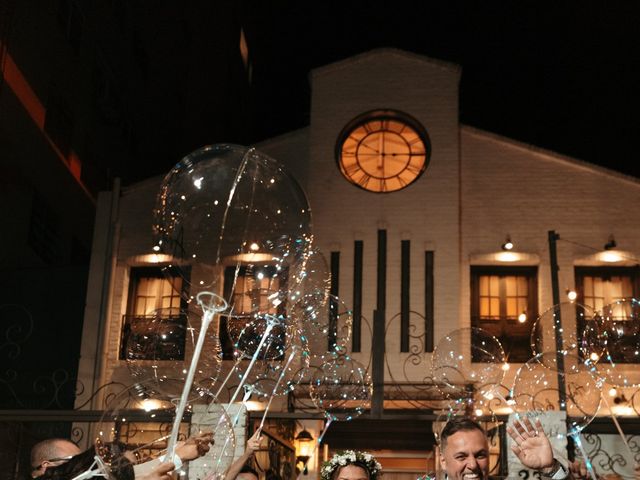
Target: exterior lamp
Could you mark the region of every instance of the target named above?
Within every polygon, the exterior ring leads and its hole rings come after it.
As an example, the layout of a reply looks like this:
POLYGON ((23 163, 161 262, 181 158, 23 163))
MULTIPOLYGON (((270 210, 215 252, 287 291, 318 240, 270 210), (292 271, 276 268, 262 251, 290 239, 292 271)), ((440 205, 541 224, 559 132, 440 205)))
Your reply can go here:
POLYGON ((313 436, 304 428, 295 436, 296 458, 296 468, 300 470, 306 476, 308 472, 307 465, 312 453, 313 436))
POLYGON ((507 235, 505 241, 501 246, 502 250, 507 251, 508 251, 512 250, 514 246, 511 240, 509 235, 507 235))
POLYGON ((604 250, 611 250, 616 248, 617 246, 617 244, 613 235, 612 233, 609 237, 607 242, 603 247, 604 250))

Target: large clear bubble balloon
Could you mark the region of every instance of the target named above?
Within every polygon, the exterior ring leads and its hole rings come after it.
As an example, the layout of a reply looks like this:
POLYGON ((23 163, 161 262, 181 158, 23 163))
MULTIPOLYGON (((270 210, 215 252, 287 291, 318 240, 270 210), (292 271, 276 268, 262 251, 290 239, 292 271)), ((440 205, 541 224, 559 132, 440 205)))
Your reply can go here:
POLYGON ((470 391, 482 389, 484 394, 492 391, 500 385, 508 367, 502 347, 497 338, 479 327, 457 329, 446 335, 440 340, 434 349, 432 357, 432 376, 443 395, 450 399, 455 400, 467 397, 470 391))
POLYGON ((292 284, 287 280, 288 272, 295 271, 311 243, 311 215, 305 194, 294 178, 276 161, 252 148, 225 144, 204 147, 184 157, 163 180, 155 208, 155 236, 154 251, 170 257, 170 266, 165 269, 181 280, 181 293, 189 301, 202 291, 210 291, 222 295, 232 306, 235 293, 239 288, 238 279, 262 277, 284 300, 292 284))
MULTIPOLYGON (((166 450, 175 414, 178 398, 164 393, 156 388, 157 382, 139 382, 109 400, 109 405, 97 427, 94 439, 96 452, 107 469, 109 474, 118 478, 119 473, 131 462, 138 463, 136 474, 144 475, 145 463, 158 458, 163 460, 167 454, 166 450)), ((197 459, 199 467, 208 472, 228 466, 229 462, 222 466, 215 455, 216 451, 212 445, 212 441, 222 437, 226 438, 233 437, 232 443, 236 445, 231 422, 222 406, 212 403, 212 399, 201 390, 194 388, 191 394, 186 412, 181 423, 176 452, 184 464, 177 471, 181 474, 185 474, 188 461, 197 459)), ((167 379, 166 382, 185 383, 181 380, 167 379)), ((153 464, 147 464, 150 470, 153 464)))
MULTIPOLYGON (((603 354, 604 348, 601 333, 601 318, 591 307, 575 302, 563 302, 552 307, 540 315, 536 320, 531 331, 531 345, 534 356, 538 354, 558 351, 567 356, 567 363, 573 359, 587 359, 594 363, 598 361, 603 354)), ((537 357, 542 361, 555 356, 541 356, 537 357)), ((554 361, 546 367, 552 368, 556 365, 554 361)))
POLYGON ((310 384, 310 396, 317 408, 323 411, 326 417, 331 420, 348 421, 361 415, 365 410, 369 409, 371 404, 372 386, 371 379, 363 366, 348 355, 328 354, 324 363, 318 368, 314 370, 313 377, 310 384))
POLYGON ((619 300, 604 307, 602 312, 603 320, 603 335, 606 340, 606 352, 597 367, 598 371, 610 384, 621 387, 640 387, 640 371, 632 366, 640 362, 640 301, 632 298, 619 300))
MULTIPOLYGON (((544 417, 546 412, 553 412, 566 411, 568 417, 567 430, 567 435, 578 435, 592 420, 599 410, 601 401, 601 382, 594 374, 594 367, 590 364, 581 363, 578 358, 570 358, 572 354, 541 353, 532 358, 519 369, 515 376, 511 392, 511 397, 514 403, 513 408, 520 417, 544 417), (553 366, 548 369, 547 365, 553 366)), ((547 435, 556 435, 562 437, 562 433, 547 431, 547 435)), ((553 425, 554 422, 543 422, 544 425, 553 425)))
MULTIPOLYGON (((202 313, 184 309, 158 309, 147 315, 142 315, 133 317, 123 339, 123 355, 134 381, 147 380, 156 382, 156 387, 168 394, 180 394, 182 386, 174 381, 186 378, 194 350, 202 324, 202 313), (179 391, 167 391, 168 388, 179 388, 179 391), (173 381, 166 382, 166 378, 173 381)), ((194 379, 201 386, 209 385, 211 389, 216 381, 221 368, 221 351, 217 321, 206 328, 202 352, 199 359, 194 379)))

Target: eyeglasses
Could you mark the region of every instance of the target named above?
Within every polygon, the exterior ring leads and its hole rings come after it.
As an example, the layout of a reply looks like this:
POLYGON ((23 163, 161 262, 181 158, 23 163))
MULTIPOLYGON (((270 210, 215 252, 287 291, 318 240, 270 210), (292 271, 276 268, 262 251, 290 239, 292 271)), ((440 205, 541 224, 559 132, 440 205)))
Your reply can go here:
POLYGON ((68 461, 74 457, 74 455, 69 455, 69 456, 50 458, 52 459, 45 460, 38 465, 32 468, 32 472, 40 469, 44 466, 45 463, 50 463, 48 464, 59 462, 64 462, 68 461))

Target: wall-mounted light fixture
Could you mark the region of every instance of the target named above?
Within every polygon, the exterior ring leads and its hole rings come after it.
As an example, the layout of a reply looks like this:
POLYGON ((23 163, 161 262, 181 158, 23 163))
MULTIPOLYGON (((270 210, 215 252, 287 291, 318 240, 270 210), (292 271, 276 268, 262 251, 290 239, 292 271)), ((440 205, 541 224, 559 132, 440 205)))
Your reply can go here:
POLYGON ((501 246, 502 250, 507 251, 509 251, 513 249, 514 245, 511 240, 510 237, 510 235, 507 235, 505 241, 501 246))
POLYGON ((566 293, 568 300, 572 302, 576 300, 577 298, 577 292, 574 290, 570 289, 566 289, 566 293))
POLYGON ((304 428, 295 436, 296 460, 296 468, 306 476, 308 473, 307 464, 312 454, 312 448, 314 437, 304 428))
POLYGON ((608 240, 606 244, 603 247, 604 250, 611 250, 617 247, 617 242, 616 242, 614 237, 612 233, 608 238, 608 240))

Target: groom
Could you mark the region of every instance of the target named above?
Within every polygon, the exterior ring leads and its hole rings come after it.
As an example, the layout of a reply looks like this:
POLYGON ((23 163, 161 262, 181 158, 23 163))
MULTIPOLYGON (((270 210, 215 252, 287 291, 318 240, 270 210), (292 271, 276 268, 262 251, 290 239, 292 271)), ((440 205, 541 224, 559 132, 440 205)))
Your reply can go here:
MULTIPOLYGON (((489 476, 489 445, 485 431, 478 423, 468 417, 460 417, 449 420, 441 432, 441 465, 449 480, 487 480, 489 476)), ((543 430, 541 423, 538 419, 534 427, 528 418, 521 422, 517 422, 507 428, 508 433, 516 444, 511 448, 524 466, 539 471, 543 479, 562 480, 569 478, 569 472, 554 458, 551 445, 543 430)))

